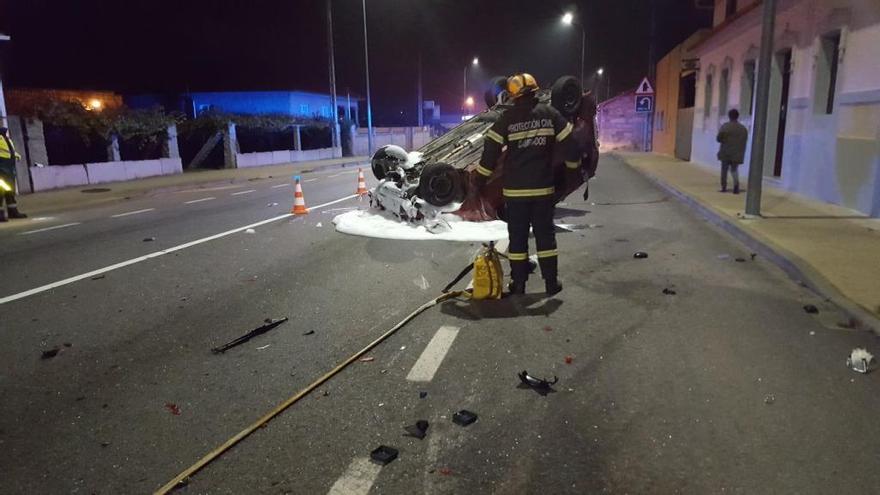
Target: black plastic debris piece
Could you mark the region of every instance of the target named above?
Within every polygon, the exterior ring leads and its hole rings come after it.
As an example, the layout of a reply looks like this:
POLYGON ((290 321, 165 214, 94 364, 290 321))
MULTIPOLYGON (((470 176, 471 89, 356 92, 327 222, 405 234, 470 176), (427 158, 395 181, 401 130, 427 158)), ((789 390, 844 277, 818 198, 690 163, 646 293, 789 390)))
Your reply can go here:
POLYGON ((552 387, 554 385, 558 382, 558 377, 554 376, 552 381, 531 376, 525 369, 517 375, 522 383, 521 388, 529 388, 534 390, 541 395, 546 395, 551 392, 555 392, 552 387))
POLYGON ((91 278, 91 280, 100 280, 106 278, 106 275, 105 275, 101 274, 103 275, 98 275, 91 278))
POLYGON ((156 238, 154 237, 148 237, 143 239, 143 242, 151 242, 156 240, 156 238))
POLYGON ((398 450, 394 448, 382 445, 373 450, 370 455, 372 461, 376 463, 384 466, 395 460, 398 456, 398 450))
POLYGON ((424 391, 420 391, 419 394, 419 398, 422 399, 426 398, 428 394, 428 392, 424 391))
POLYGON ((453 422, 461 426, 467 426, 473 423, 477 420, 478 416, 474 413, 466 410, 462 410, 454 414, 452 418, 453 422))
POLYGON ((633 254, 633 258, 638 259, 644 259, 648 258, 648 254, 646 252, 638 251, 633 254))
POLYGON ((677 293, 676 291, 668 288, 664 288, 662 292, 663 294, 668 295, 676 295, 677 293))
POLYGON ((751 253, 750 256, 751 260, 754 261, 757 255, 757 253, 751 253))
POLYGON ((814 305, 810 304, 806 304, 808 305, 803 306, 804 311, 809 314, 818 314, 819 312, 818 308, 814 305))
POLYGON ((316 334, 314 330, 310 330, 302 334, 305 336, 310 335, 316 334))
POLYGON ((56 347, 51 349, 42 351, 41 355, 41 359, 48 359, 56 357, 60 351, 60 349, 56 347))
POLYGON ((427 431, 429 427, 429 424, 427 420, 419 420, 413 425, 409 425, 404 428, 407 433, 407 436, 411 436, 421 440, 426 436, 427 431))
POLYGON ((265 324, 255 329, 240 337, 218 347, 213 348, 212 352, 216 354, 223 353, 229 349, 244 343, 255 337, 271 330, 288 320, 288 317, 284 317, 277 320, 266 319, 265 324))
POLYGON ((737 257, 736 259, 735 257, 735 262, 739 262, 742 263, 746 261, 745 259, 741 257, 737 257))

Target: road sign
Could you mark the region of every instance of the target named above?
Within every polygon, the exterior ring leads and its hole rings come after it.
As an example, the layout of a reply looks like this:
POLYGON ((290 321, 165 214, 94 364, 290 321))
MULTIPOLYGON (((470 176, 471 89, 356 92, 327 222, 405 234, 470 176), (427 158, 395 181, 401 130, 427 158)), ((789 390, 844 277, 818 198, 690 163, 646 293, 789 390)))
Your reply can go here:
POLYGON ((637 95, 653 95, 655 92, 647 77, 645 77, 640 83, 636 92, 637 95))
POLYGON ((654 95, 650 94, 648 95, 636 95, 635 100, 635 109, 636 113, 649 113, 653 112, 654 108, 654 95))

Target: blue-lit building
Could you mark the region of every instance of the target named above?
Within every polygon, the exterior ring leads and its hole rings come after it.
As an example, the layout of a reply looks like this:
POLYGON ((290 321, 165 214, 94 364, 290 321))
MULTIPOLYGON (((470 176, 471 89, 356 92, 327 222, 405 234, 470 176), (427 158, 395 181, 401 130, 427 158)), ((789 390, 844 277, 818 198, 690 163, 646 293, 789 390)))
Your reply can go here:
MULTIPOLYGON (((230 113, 255 115, 272 114, 282 114, 310 118, 331 118, 333 114, 330 95, 304 91, 232 91, 228 92, 197 92, 175 95, 150 94, 125 96, 125 104, 132 108, 148 108, 161 105, 168 110, 177 110, 191 117, 210 110, 215 110, 230 113)), ((358 98, 338 95, 336 114, 339 118, 349 117, 359 123, 358 98)))

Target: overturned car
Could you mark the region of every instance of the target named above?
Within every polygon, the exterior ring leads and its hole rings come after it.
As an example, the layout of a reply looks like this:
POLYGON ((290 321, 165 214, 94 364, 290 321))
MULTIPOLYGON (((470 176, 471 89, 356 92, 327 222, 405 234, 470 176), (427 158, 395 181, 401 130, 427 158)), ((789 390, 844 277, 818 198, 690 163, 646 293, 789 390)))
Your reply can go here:
MULTIPOLYGON (((504 218, 501 178, 503 171, 503 155, 480 195, 467 194, 475 186, 475 170, 481 157, 486 133, 496 121, 512 104, 504 88, 506 78, 499 77, 492 80, 492 87, 484 94, 489 108, 415 151, 407 151, 396 145, 383 146, 376 151, 371 160, 372 173, 380 182, 370 193, 371 206, 390 212, 404 220, 423 223, 431 232, 442 231, 448 226, 441 216, 445 213, 453 213, 466 220, 477 221, 504 218)), ((557 80, 551 89, 538 91, 538 100, 553 106, 574 125, 573 136, 581 149, 581 165, 577 170, 566 169, 561 158, 553 160, 556 179, 556 203, 567 196, 595 174, 598 157, 598 143, 596 137, 596 101, 589 92, 584 93, 578 81, 573 76, 565 76, 557 80)))

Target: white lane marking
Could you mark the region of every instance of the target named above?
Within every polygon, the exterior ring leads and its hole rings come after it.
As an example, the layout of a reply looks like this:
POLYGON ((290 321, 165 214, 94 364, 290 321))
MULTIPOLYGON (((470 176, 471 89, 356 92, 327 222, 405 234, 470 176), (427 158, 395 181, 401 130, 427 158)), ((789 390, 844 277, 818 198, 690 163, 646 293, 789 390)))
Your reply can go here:
POLYGON ((253 189, 252 190, 248 190, 236 192, 231 194, 231 196, 234 196, 247 194, 257 191, 253 189))
POLYGON ((239 188, 244 187, 244 185, 229 185, 225 186, 209 187, 183 190, 179 191, 174 191, 174 193, 179 194, 185 193, 200 192, 204 192, 225 190, 239 188))
MULTIPOLYGON (((98 275, 154 258, 178 251, 240 232, 291 217, 291 212, 264 220, 190 242, 111 265, 22 292, 0 298, 0 305, 66 285, 98 275)), ((317 210, 357 197, 357 195, 351 195, 310 208, 310 210, 317 210)))
POLYGON ((274 189, 276 188, 289 187, 292 185, 290 184, 286 183, 284 184, 280 184, 272 186, 270 186, 274 189))
POLYGON ((111 218, 117 218, 144 213, 148 212, 153 211, 156 209, 154 208, 146 208, 148 209, 144 209, 132 211, 114 215, 111 216, 111 218))
POLYGON ((319 180, 320 179, 314 178, 310 179, 307 179, 302 182, 306 183, 311 182, 319 180))
POLYGON ((367 457, 360 457, 354 459, 347 469, 333 485, 328 492, 328 495, 367 495, 381 471, 381 466, 373 463, 367 457))
POLYGON ((448 326, 444 326, 439 328, 434 336, 410 371, 406 378, 408 381, 424 382, 428 382, 432 380, 434 375, 451 347, 459 331, 459 327, 448 326))
POLYGON ((185 202, 184 204, 192 204, 201 202, 208 201, 216 199, 215 197, 204 197, 206 198, 202 198, 185 202))
POLYGON ((81 224, 81 222, 75 222, 59 225, 38 229, 33 230, 20 233, 17 235, 28 235, 48 231, 64 228, 81 224))

